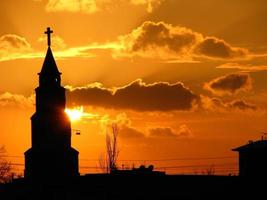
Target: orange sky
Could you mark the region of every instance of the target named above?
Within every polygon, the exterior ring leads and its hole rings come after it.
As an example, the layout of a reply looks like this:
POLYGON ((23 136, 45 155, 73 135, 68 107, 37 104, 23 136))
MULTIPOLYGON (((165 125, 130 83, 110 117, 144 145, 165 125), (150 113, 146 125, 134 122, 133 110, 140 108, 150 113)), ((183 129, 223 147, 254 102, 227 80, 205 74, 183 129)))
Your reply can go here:
MULTIPOLYGON (((120 163, 128 165, 153 164, 157 167, 177 167, 165 169, 170 173, 199 173, 214 164, 218 173, 236 173, 237 155, 230 150, 252 139, 259 139, 262 132, 266 132, 267 86, 267 50, 266 25, 267 17, 264 0, 220 0, 216 1, 210 0, 83 0, 1 0, 0 5, 0 84, 0 116, 1 124, 0 145, 4 145, 9 156, 19 156, 8 158, 14 163, 23 164, 23 152, 30 147, 30 117, 34 112, 34 89, 38 83, 38 76, 46 51, 46 38, 43 33, 48 25, 53 28, 52 49, 62 76, 63 85, 68 88, 67 97, 68 107, 83 106, 84 112, 90 114, 72 123, 72 129, 81 129, 81 136, 73 135, 72 140, 73 146, 80 151, 80 166, 95 167, 100 154, 105 150, 105 132, 112 123, 117 122, 119 129, 120 163)), ((81 168, 82 172, 96 171, 90 168, 81 168)), ((20 171, 23 166, 17 166, 20 171)))

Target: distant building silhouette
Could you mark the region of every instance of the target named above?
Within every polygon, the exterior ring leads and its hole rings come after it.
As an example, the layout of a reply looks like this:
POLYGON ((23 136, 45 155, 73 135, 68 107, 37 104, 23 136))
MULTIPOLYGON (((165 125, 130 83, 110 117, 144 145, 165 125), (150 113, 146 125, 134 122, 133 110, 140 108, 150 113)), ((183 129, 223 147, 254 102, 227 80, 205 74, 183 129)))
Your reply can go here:
POLYGON ((156 176, 160 175, 163 176, 165 175, 165 172, 163 171, 154 171, 154 166, 152 165, 150 165, 147 167, 143 165, 142 165, 138 168, 133 167, 132 169, 125 169, 119 170, 117 169, 111 172, 111 174, 116 175, 127 175, 140 176, 144 176, 148 175, 153 176, 151 175, 156 176))
POLYGON ((255 141, 251 141, 247 144, 234 149, 232 150, 239 152, 239 175, 242 176, 253 176, 257 177, 262 176, 267 176, 267 140, 262 139, 262 140, 255 141))
POLYGON ((48 47, 45 59, 40 73, 38 73, 39 77, 39 87, 35 88, 36 96, 36 111, 31 118, 32 134, 32 147, 25 152, 25 177, 28 178, 38 179, 54 177, 65 178, 79 175, 78 162, 78 151, 71 147, 71 126, 69 118, 64 111, 66 102, 65 93, 65 88, 61 86, 61 74, 58 69, 50 47, 51 42, 50 39, 51 30, 47 27, 47 32, 45 32, 48 36, 48 47))

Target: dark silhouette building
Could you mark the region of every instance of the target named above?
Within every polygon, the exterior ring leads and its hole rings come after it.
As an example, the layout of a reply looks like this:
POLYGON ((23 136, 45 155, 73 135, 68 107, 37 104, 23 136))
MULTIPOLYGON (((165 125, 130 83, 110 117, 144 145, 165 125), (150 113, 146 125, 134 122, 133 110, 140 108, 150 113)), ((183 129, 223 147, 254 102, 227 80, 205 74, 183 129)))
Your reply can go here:
POLYGON ((142 165, 138 168, 133 167, 132 169, 124 169, 124 168, 121 170, 117 169, 111 172, 112 175, 122 175, 130 176, 128 175, 137 176, 165 176, 165 172, 163 171, 154 171, 154 167, 153 165, 149 165, 147 168, 145 165, 142 165))
POLYGON ((45 59, 40 73, 38 73, 39 77, 39 86, 35 89, 36 95, 36 111, 31 118, 32 136, 32 147, 25 152, 25 177, 28 178, 38 179, 49 178, 65 178, 79 175, 78 162, 78 151, 71 147, 71 126, 69 118, 64 111, 66 102, 65 93, 65 88, 61 86, 61 74, 58 69, 50 47, 50 35, 52 32, 48 27, 46 33, 48 36, 48 47, 45 59))
POLYGON ((267 176, 267 140, 262 139, 262 140, 255 141, 251 141, 247 144, 234 149, 232 150, 239 152, 239 175, 242 176, 258 177, 263 176, 267 176))

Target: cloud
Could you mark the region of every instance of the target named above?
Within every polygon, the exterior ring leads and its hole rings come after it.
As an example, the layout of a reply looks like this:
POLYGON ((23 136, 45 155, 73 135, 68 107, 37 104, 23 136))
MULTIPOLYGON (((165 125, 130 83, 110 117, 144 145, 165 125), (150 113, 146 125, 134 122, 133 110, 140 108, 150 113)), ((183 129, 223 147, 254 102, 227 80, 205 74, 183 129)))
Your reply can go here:
POLYGON ((184 27, 178 27, 180 26, 175 27, 169 24, 162 22, 155 23, 150 21, 146 21, 140 26, 134 30, 130 34, 120 37, 119 39, 123 44, 125 53, 134 54, 145 56, 156 56, 165 57, 169 55, 187 57, 189 52, 192 52, 192 49, 203 36, 200 34, 196 33, 191 30, 184 27))
MULTIPOLYGON (((19 59, 27 59, 44 58, 45 52, 37 51, 31 48, 30 44, 27 42, 25 38, 16 35, 12 35, 12 37, 6 37, 2 36, 0 40, 0 61, 7 61, 19 59), (16 41, 20 41, 17 44, 16 41)), ((90 52, 94 50, 102 49, 106 50, 120 48, 114 44, 99 44, 93 43, 89 45, 85 46, 66 48, 66 45, 63 39, 58 36, 54 37, 56 38, 52 37, 52 48, 57 50, 53 52, 56 59, 77 57, 86 58, 96 57, 96 55, 90 52)), ((40 42, 44 42, 46 38, 39 38, 38 41, 40 42)))
POLYGON ((124 139, 137 139, 144 138, 145 136, 143 132, 132 126, 132 122, 128 117, 126 113, 121 113, 119 114, 118 114, 114 117, 113 118, 108 115, 104 115, 99 121, 101 126, 102 133, 107 134, 105 133, 109 133, 112 129, 112 127, 115 123, 118 129, 118 137, 124 139))
POLYGON ((213 94, 221 96, 222 95, 229 94, 227 95, 235 94, 242 91, 247 91, 251 89, 252 87, 252 80, 249 74, 239 73, 234 73, 236 74, 231 74, 219 77, 209 82, 204 84, 204 89, 211 91, 213 94))
POLYGON ((215 37, 206 37, 201 34, 190 29, 185 27, 171 25, 164 22, 159 22, 145 21, 142 25, 135 29, 130 33, 126 35, 119 37, 119 40, 124 48, 117 52, 117 56, 131 56, 136 55, 148 57, 153 57, 158 56, 162 58, 179 58, 184 60, 188 59, 189 60, 199 57, 223 59, 244 59, 248 55, 248 51, 242 48, 234 47, 222 40, 215 37))
POLYGON ((7 59, 11 57, 19 57, 25 53, 31 51, 31 47, 30 45, 25 38, 14 34, 7 34, 0 37, 0 61, 7 59))
POLYGON ((98 10, 96 2, 96 0, 49 0, 46 6, 46 11, 51 12, 58 12, 63 11, 74 12, 93 13, 97 11, 98 10))
POLYGON ((154 126, 148 129, 142 130, 141 128, 133 127, 132 122, 125 113, 120 113, 113 117, 107 115, 103 116, 103 119, 99 121, 101 123, 102 131, 104 134, 109 132, 112 131, 112 126, 116 125, 118 129, 118 137, 122 139, 140 139, 161 138, 189 138, 193 137, 192 131, 188 128, 188 126, 184 124, 179 126, 178 129, 174 129, 170 127, 156 127, 154 126))
POLYGON ((147 12, 152 13, 150 12, 154 12, 152 11, 157 7, 164 1, 166 0, 130 0, 130 2, 134 5, 146 5, 147 8, 147 12))
POLYGON ((233 47, 229 45, 229 44, 222 40, 214 37, 208 37, 198 44, 195 50, 198 54, 209 57, 221 58, 225 59, 244 58, 248 53, 248 51, 247 50, 243 48, 233 47))
MULTIPOLYGON (((214 37, 207 37, 186 27, 176 26, 162 22, 155 22, 147 21, 135 29, 128 34, 119 36, 118 39, 110 42, 102 43, 94 43, 68 48, 63 39, 58 36, 52 36, 52 46, 56 50, 54 53, 55 57, 59 58, 80 57, 87 58, 96 57, 98 50, 106 50, 114 59, 118 58, 138 56, 152 58, 159 58, 169 62, 191 63, 195 63, 199 62, 200 58, 211 59, 227 59, 231 60, 247 58, 249 54, 247 50, 242 48, 234 47, 222 40, 214 37)), ((2 40, 0 47, 0 61, 19 59, 23 59, 40 58, 44 56, 42 52, 34 51, 30 46, 26 39, 22 37, 14 35, 1 36, 2 40), (12 50, 11 54, 6 49, 12 50)), ((44 42, 46 38, 43 37, 38 40, 44 42)), ((59 1, 57 4, 61 5, 61 1, 59 1)), ((81 3, 84 1, 79 1, 77 2, 81 3)), ((145 1, 149 3, 153 1, 145 1)), ((70 3, 76 2, 75 0, 70 3)))
POLYGON ((222 99, 218 98, 212 98, 205 96, 201 96, 201 100, 203 109, 206 111, 217 112, 221 112, 246 111, 253 111, 257 110, 257 106, 244 100, 239 100, 241 99, 235 100, 233 100, 228 102, 224 102, 222 99))
POLYGON ((244 65, 236 63, 226 63, 221 65, 216 67, 216 68, 221 69, 235 69, 240 70, 240 72, 246 73, 250 72, 267 71, 267 66, 265 65, 244 65))
POLYGON ((112 89, 105 88, 100 84, 93 84, 83 87, 74 88, 68 87, 67 98, 68 104, 99 106, 101 107, 119 109, 127 109, 139 111, 160 111, 183 110, 190 110, 195 107, 199 100, 199 96, 195 94, 189 89, 185 87, 182 83, 178 82, 173 84, 166 82, 157 82, 150 84, 145 83, 140 79, 138 79, 125 86, 121 87, 112 88, 112 89))
POLYGON ((117 1, 111 0, 49 0, 45 8, 47 12, 72 12, 74 13, 79 12, 87 14, 91 14, 99 11, 103 11, 112 9, 114 5, 114 3, 121 5, 125 4, 146 6, 147 10, 147 12, 151 12, 165 0, 120 0, 116 2, 117 1))
POLYGON ((120 126, 118 132, 119 130, 119 137, 125 139, 136 139, 145 138, 145 137, 144 133, 137 129, 137 128, 130 126, 122 125, 124 126, 120 126))
POLYGON ((257 109, 256 105, 249 103, 243 100, 235 100, 231 102, 227 105, 231 108, 242 110, 255 110, 257 109))
MULTIPOLYGON (((61 37, 57 35, 53 35, 53 37, 51 37, 51 45, 53 49, 57 50, 61 50, 65 49, 67 45, 66 45, 64 41, 61 37)), ((40 41, 43 45, 44 46, 48 45, 47 44, 47 37, 45 36, 41 37, 38 40, 39 43, 40 41)))
POLYGON ((9 93, 10 92, 6 92, 1 94, 0 95, 0 106, 12 106, 10 107, 17 106, 23 108, 29 107, 33 107, 35 99, 34 97, 36 96, 32 95, 28 97, 26 97, 22 95, 9 93))
POLYGON ((0 37, 0 48, 1 50, 4 49, 8 51, 11 49, 19 49, 23 50, 28 49, 30 48, 30 44, 26 41, 26 39, 20 36, 13 34, 7 34, 0 37))
POLYGON ((191 131, 188 127, 188 126, 184 124, 180 126, 178 130, 174 130, 173 128, 167 127, 153 128, 149 129, 149 136, 152 137, 161 137, 159 138, 168 137, 173 137, 178 138, 176 137, 182 138, 187 137, 185 138, 191 137, 193 136, 191 131))

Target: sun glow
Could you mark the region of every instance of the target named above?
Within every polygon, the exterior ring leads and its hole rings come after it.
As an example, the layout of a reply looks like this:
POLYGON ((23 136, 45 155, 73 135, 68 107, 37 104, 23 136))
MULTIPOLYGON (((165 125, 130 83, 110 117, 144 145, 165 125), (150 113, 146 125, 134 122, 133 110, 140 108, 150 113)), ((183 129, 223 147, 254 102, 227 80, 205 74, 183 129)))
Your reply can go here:
POLYGON ((72 122, 73 121, 78 121, 84 118, 89 119, 95 119, 100 115, 89 113, 84 112, 83 106, 80 107, 76 107, 69 109, 71 108, 66 108, 65 111, 72 122))
POLYGON ((66 108, 65 111, 70 119, 72 121, 76 121, 80 120, 83 116, 84 114, 82 105, 81 107, 71 108, 73 109, 66 108))

